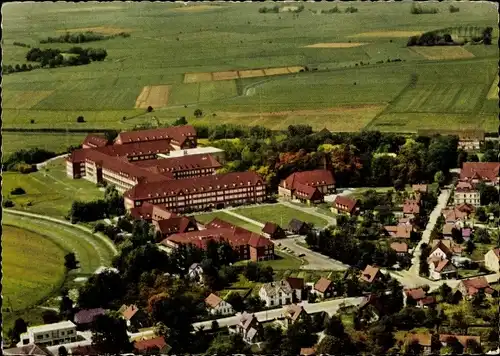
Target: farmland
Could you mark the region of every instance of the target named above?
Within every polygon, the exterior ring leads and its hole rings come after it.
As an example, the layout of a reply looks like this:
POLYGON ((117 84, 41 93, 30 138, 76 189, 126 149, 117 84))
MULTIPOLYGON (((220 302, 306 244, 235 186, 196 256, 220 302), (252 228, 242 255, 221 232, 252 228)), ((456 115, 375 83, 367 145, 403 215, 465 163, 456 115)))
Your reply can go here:
POLYGON ((12 153, 21 149, 39 148, 58 153, 66 152, 68 146, 75 146, 81 144, 86 134, 60 133, 45 133, 41 135, 40 133, 26 132, 19 133, 15 132, 2 132, 3 145, 2 150, 5 158, 7 157, 12 153))
MULTIPOLYGON (((496 131, 497 110, 490 89, 495 79, 498 53, 495 45, 440 48, 406 48, 409 36, 441 28, 463 26, 494 26, 493 44, 498 37, 496 8, 489 3, 460 3, 460 12, 451 14, 447 10, 448 4, 434 4, 441 10, 438 15, 410 15, 410 2, 394 6, 389 3, 357 3, 358 13, 337 15, 315 13, 332 7, 326 3, 306 3, 306 9, 298 17, 291 13, 261 14, 257 3, 196 5, 185 6, 172 3, 132 3, 94 4, 95 12, 85 3, 10 4, 4 7, 4 64, 26 64, 26 49, 12 45, 16 41, 35 47, 69 49, 71 43, 39 44, 40 39, 64 33, 91 30, 102 34, 131 33, 129 38, 113 38, 98 45, 106 48, 109 56, 102 62, 93 62, 88 65, 36 70, 10 74, 3 78, 3 126, 13 128, 71 128, 126 129, 138 124, 157 122, 167 124, 184 115, 191 123, 232 123, 267 126, 273 129, 283 129, 289 125, 306 122, 316 129, 326 127, 333 131, 356 131, 365 128, 387 131, 412 132, 421 129, 481 127, 489 131, 496 131), (204 116, 195 120, 193 113, 196 108, 202 109, 204 116), (415 73, 419 78, 414 87, 409 87, 415 73), (86 122, 76 124, 77 116, 84 116, 86 122), (144 111, 149 104, 155 109, 151 114, 144 111), (64 27, 60 23, 60 13, 65 15, 64 27), (314 70, 297 72, 305 66, 314 70), (283 68, 295 68, 296 74, 283 68)), ((348 5, 339 3, 342 13, 348 5)))

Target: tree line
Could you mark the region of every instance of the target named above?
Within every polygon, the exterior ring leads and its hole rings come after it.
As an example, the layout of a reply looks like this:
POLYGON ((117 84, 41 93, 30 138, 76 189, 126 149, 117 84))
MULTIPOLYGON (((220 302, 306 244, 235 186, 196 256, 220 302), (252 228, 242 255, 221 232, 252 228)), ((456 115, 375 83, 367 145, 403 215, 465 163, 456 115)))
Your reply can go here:
POLYGON ((470 34, 467 36, 457 36, 455 40, 451 34, 459 34, 460 28, 450 28, 426 32, 420 35, 410 37, 407 43, 407 46, 436 46, 459 45, 463 45, 467 43, 477 44, 481 43, 485 45, 491 45, 492 41, 492 35, 493 27, 488 27, 482 28, 478 27, 474 27, 469 30, 470 34))
POLYGON ((419 4, 415 3, 413 3, 411 8, 410 11, 411 14, 435 14, 439 12, 439 11, 437 8, 433 7, 423 7, 419 4))
POLYGON ((125 210, 123 196, 119 194, 114 185, 107 185, 104 194, 104 199, 100 199, 93 201, 83 202, 85 201, 74 201, 66 218, 73 223, 94 221, 106 218, 112 216, 117 216, 125 214, 125 210))
POLYGON ((30 49, 26 55, 26 61, 39 62, 42 68, 49 66, 51 68, 62 66, 67 66, 84 65, 88 64, 92 61, 101 61, 105 59, 107 55, 107 50, 100 48, 97 49, 91 48, 72 47, 66 53, 65 51, 66 56, 63 56, 63 52, 58 49, 46 49, 34 48, 30 49))
POLYGON ((130 33, 121 32, 117 34, 109 35, 105 35, 93 32, 94 31, 86 31, 88 32, 72 33, 66 32, 65 34, 58 37, 49 37, 45 39, 40 40, 40 44, 53 43, 81 43, 88 42, 105 40, 118 37, 122 37, 125 38, 130 37, 130 33))
POLYGON ((28 149, 22 149, 14 152, 5 159, 2 164, 3 170, 13 171, 14 170, 22 171, 29 167, 29 172, 33 171, 32 166, 45 161, 58 155, 57 153, 43 149, 37 148, 32 148, 28 149))
POLYGON ((13 73, 30 71, 36 69, 40 68, 40 66, 38 65, 27 64, 23 63, 22 65, 18 64, 14 65, 7 65, 3 64, 2 67, 2 73, 5 74, 9 74, 13 73))

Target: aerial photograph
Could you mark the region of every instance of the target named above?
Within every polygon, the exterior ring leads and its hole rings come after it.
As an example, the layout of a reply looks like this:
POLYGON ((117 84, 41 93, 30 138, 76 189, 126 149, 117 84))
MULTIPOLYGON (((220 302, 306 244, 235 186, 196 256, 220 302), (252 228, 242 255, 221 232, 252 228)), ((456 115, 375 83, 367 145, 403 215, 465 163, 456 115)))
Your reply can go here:
POLYGON ((413 355, 500 354, 500 231, 499 48, 498 3, 485 1, 402 1, 120 2, 11 2, 2 4, 2 261, 2 354, 8 355, 60 356, 77 355, 413 355))

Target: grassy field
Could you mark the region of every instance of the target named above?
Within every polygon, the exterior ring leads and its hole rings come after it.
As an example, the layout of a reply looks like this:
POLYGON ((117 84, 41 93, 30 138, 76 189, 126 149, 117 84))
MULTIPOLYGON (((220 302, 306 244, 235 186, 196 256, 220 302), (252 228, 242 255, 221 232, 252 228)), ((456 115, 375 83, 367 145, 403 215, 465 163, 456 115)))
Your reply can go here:
POLYGON ((75 146, 81 144, 86 135, 87 134, 76 134, 54 133, 46 133, 42 134, 38 133, 30 133, 24 132, 20 133, 16 132, 2 132, 3 145, 2 150, 4 155, 8 156, 12 153, 21 149, 39 148, 58 153, 66 152, 67 147, 72 145, 75 146))
POLYGON ((16 172, 3 172, 2 193, 5 199, 9 199, 13 201, 16 209, 62 218, 67 214, 73 201, 77 199, 87 201, 103 198, 103 192, 93 184, 83 179, 73 180, 66 176, 64 159, 59 159, 50 163, 41 171, 29 174, 23 174, 16 172), (11 195, 10 192, 17 187, 22 187, 27 193, 23 195, 11 195))
POLYGON ((214 219, 214 218, 218 218, 240 227, 244 228, 250 231, 257 233, 261 233, 262 229, 258 226, 254 224, 245 221, 226 213, 222 211, 217 211, 215 212, 195 215, 196 220, 202 223, 208 223, 214 219))
MULTIPOLYGON (((83 46, 107 48, 108 56, 104 61, 82 66, 42 69, 6 75, 3 79, 3 127, 32 128, 70 128, 76 126, 76 117, 83 115, 86 122, 77 124, 79 128, 125 129, 155 119, 168 123, 183 115, 191 122, 260 124, 276 129, 306 122, 316 129, 326 127, 334 131, 354 131, 367 128, 389 131, 415 131, 419 128, 459 128, 482 127, 491 131, 496 130, 497 107, 489 92, 496 73, 497 50, 495 45, 413 50, 405 47, 409 35, 446 27, 469 25, 494 27, 494 44, 498 37, 496 7, 487 3, 460 3, 460 12, 451 14, 446 3, 433 4, 441 11, 434 15, 411 15, 409 1, 396 5, 389 3, 355 3, 359 11, 353 14, 316 14, 317 10, 331 9, 330 3, 308 3, 298 17, 291 13, 265 14, 258 13, 259 3, 195 5, 188 7, 174 3, 97 3, 91 4, 55 3, 9 4, 3 8, 3 64, 24 64, 27 49, 12 45, 17 40, 33 47, 69 49, 73 44, 39 44, 40 39, 70 31, 91 30, 104 33, 129 32, 130 38, 116 38, 83 46), (266 77, 184 83, 185 74, 284 67, 307 66, 317 71, 266 77), (136 100, 145 86, 170 85, 166 106, 147 114, 141 109, 135 109, 136 100), (204 117, 195 120, 192 114, 197 107, 203 110, 204 117), (306 47, 319 43, 329 43, 329 48, 306 47), (410 88, 411 76, 418 74, 417 84, 410 88), (387 63, 388 58, 402 61, 387 63), (354 42, 362 42, 363 46, 354 46, 354 42)), ((351 4, 338 3, 341 12, 351 4)))
POLYGON ((63 226, 46 221, 14 215, 7 213, 3 213, 3 221, 2 251, 4 274, 3 282, 4 288, 3 295, 5 303, 3 307, 12 307, 14 312, 3 312, 4 329, 8 331, 16 318, 20 317, 34 325, 42 323, 41 315, 43 309, 37 308, 38 304, 45 305, 43 299, 57 295, 62 285, 70 289, 74 284, 73 279, 77 277, 89 277, 99 266, 110 266, 113 253, 103 241, 78 229, 63 226), (70 251, 75 252, 77 259, 80 263, 80 268, 69 273, 64 281, 64 254, 70 251), (38 263, 41 256, 44 263, 38 263))
POLYGON ((292 218, 295 218, 305 222, 314 224, 317 227, 322 227, 327 225, 327 221, 321 218, 301 211, 297 209, 292 208, 279 204, 272 205, 268 205, 255 207, 237 209, 233 212, 265 224, 267 222, 273 222, 280 225, 281 227, 286 228, 289 222, 292 218))

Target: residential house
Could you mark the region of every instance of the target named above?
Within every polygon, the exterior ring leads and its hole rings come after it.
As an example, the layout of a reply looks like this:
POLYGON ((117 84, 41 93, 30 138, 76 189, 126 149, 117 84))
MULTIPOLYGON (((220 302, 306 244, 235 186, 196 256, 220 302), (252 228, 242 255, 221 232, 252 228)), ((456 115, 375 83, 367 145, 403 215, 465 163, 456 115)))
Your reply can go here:
POLYGON ((261 300, 265 302, 266 307, 270 307, 274 306, 285 305, 292 303, 294 291, 286 280, 281 280, 283 281, 266 283, 262 285, 259 291, 259 296, 261 300))
POLYGON ((479 345, 481 345, 480 336, 464 335, 444 334, 440 334, 439 337, 439 341, 441 342, 442 346, 447 346, 449 342, 450 344, 451 339, 456 339, 463 346, 464 350, 468 347, 467 342, 470 340, 475 342, 479 345))
POLYGON ((20 340, 16 345, 17 347, 21 347, 25 345, 37 344, 39 346, 53 346, 66 343, 75 342, 77 339, 76 325, 70 321, 64 321, 56 323, 48 324, 37 326, 28 327, 26 332, 22 333, 20 336, 20 340))
POLYGON ((454 192, 454 202, 456 205, 461 204, 469 204, 475 207, 480 207, 480 194, 479 190, 475 188, 475 185, 470 182, 464 181, 459 181, 456 186, 454 192))
POLYGON ((449 259, 445 258, 444 259, 437 257, 428 257, 427 261, 429 265, 429 278, 433 280, 456 278, 458 277, 458 272, 457 268, 449 259))
POLYGON ((187 275, 190 280, 198 282, 203 282, 203 269, 200 263, 193 263, 188 269, 188 271, 187 275))
POLYGON ((127 327, 131 327, 137 329, 144 328, 150 326, 149 316, 147 314, 144 310, 140 309, 135 305, 128 305, 130 306, 123 305, 120 310, 123 317, 126 321, 127 327))
POLYGON ((489 270, 497 273, 500 272, 500 248, 496 248, 488 251, 485 255, 484 259, 485 267, 489 269, 489 270))
POLYGON ((404 306, 413 304, 420 308, 425 308, 436 303, 436 300, 434 296, 428 296, 425 291, 421 288, 415 288, 411 289, 405 289, 403 292, 404 306))
POLYGON ((427 193, 428 191, 428 185, 426 184, 413 184, 412 186, 412 190, 415 192, 423 193, 427 193))
POLYGON ((415 218, 416 215, 420 214, 420 202, 416 200, 412 199, 406 199, 403 205, 403 211, 404 217, 411 218, 415 218))
POLYGON ((326 278, 322 277, 315 283, 315 284, 313 288, 313 292, 321 297, 322 299, 330 297, 334 295, 334 287, 332 281, 326 278))
POLYGON ((460 180, 475 183, 483 182, 489 185, 499 185, 499 179, 500 163, 496 162, 464 162, 460 174, 460 180))
POLYGON ((291 304, 293 305, 288 305, 285 309, 284 313, 285 321, 285 326, 288 327, 293 324, 297 321, 303 319, 307 314, 303 307, 296 304, 291 304))
POLYGON ((470 214, 466 211, 462 211, 456 208, 456 207, 452 209, 443 209, 442 214, 446 223, 451 223, 461 228, 465 226, 465 222, 468 218, 470 214))
POLYGON ((255 343, 261 340, 263 335, 263 327, 257 319, 254 314, 250 314, 243 312, 240 318, 238 323, 235 328, 235 332, 241 335, 244 341, 248 343, 255 343))
POLYGON ((230 304, 222 299, 218 296, 212 293, 205 299, 205 303, 210 314, 215 315, 229 315, 234 314, 234 310, 230 304))
POLYGON ((419 334, 408 333, 405 338, 405 342, 409 344, 415 342, 419 344, 422 348, 422 354, 427 355, 431 354, 431 334, 427 334, 417 333, 419 334))
POLYGON ((485 139, 485 134, 484 130, 461 130, 458 134, 459 140, 458 144, 458 148, 460 148, 466 151, 476 151, 480 149, 480 145, 485 139))
POLYGON ((413 219, 406 217, 402 217, 398 219, 398 223, 397 225, 407 226, 411 226, 414 227, 414 224, 413 219))
POLYGON ((264 226, 262 230, 262 235, 268 238, 273 239, 278 239, 285 238, 286 236, 286 232, 277 224, 271 222, 267 222, 264 226))
POLYGON ((458 230, 461 234, 461 230, 460 226, 459 226, 454 223, 445 223, 443 226, 442 232, 445 239, 452 239, 453 234, 453 230, 458 230))
POLYGON ((384 226, 384 229, 387 235, 392 238, 405 239, 410 239, 411 235, 411 234, 414 230, 413 226, 408 224, 399 224, 395 226, 384 226))
POLYGON ((289 284, 293 291, 294 291, 296 299, 300 301, 301 300, 303 299, 303 294, 305 283, 303 278, 287 277, 286 280, 289 284))
POLYGON ((94 320, 100 315, 104 315, 106 311, 102 308, 94 308, 92 309, 84 309, 77 312, 74 316, 74 322, 77 326, 78 329, 84 330, 89 329, 94 320))
POLYGON ((171 348, 165 341, 164 336, 155 337, 150 339, 144 339, 136 340, 133 345, 138 354, 146 354, 150 355, 159 354, 168 354, 171 348))
POLYGON ((476 208, 474 205, 467 203, 463 203, 455 206, 456 209, 461 212, 467 214, 467 218, 473 213, 475 212, 476 208))
POLYGON ((165 220, 153 221, 153 225, 155 229, 155 232, 161 235, 162 239, 167 237, 173 234, 179 233, 183 233, 191 231, 198 231, 198 226, 196 221, 194 217, 179 216, 175 216, 165 220))
POLYGON ((8 356, 18 356, 22 355, 31 356, 52 356, 52 353, 49 352, 46 347, 37 345, 35 344, 29 344, 31 345, 27 345, 13 348, 7 348, 2 350, 3 355, 8 356))
POLYGON ((306 223, 297 219, 293 218, 294 219, 291 219, 288 225, 288 230, 294 234, 301 235, 306 235, 311 229, 311 227, 306 223))
POLYGON ((369 265, 367 265, 364 270, 361 274, 360 279, 363 281, 370 283, 374 282, 374 281, 382 278, 383 276, 379 268, 369 265))
POLYGON ((293 198, 308 202, 318 202, 323 200, 323 196, 335 192, 335 180, 331 171, 323 169, 309 171, 295 172, 280 182, 278 189, 278 195, 283 198, 288 199, 293 199, 293 198))
POLYGON ((457 286, 457 290, 462 294, 463 298, 470 299, 480 291, 484 292, 486 296, 491 296, 494 294, 494 290, 493 290, 484 276, 461 280, 457 286))
POLYGON ((301 348, 300 351, 300 356, 316 356, 316 349, 313 347, 309 348, 301 348))
POLYGON ((463 228, 461 229, 462 237, 466 242, 470 240, 472 235, 472 229, 470 228, 463 228))
POLYGON ((380 298, 373 294, 369 294, 361 303, 359 306, 359 311, 361 312, 361 316, 360 321, 365 323, 370 324, 379 320, 382 315, 383 315, 384 311, 383 303, 381 302, 380 298))
POLYGON ((346 196, 337 195, 333 203, 333 205, 331 209, 333 213, 339 214, 343 214, 352 215, 358 212, 359 210, 358 203, 356 199, 352 199, 346 196))
POLYGON ((408 246, 406 243, 402 242, 394 242, 390 244, 390 248, 396 252, 398 256, 404 256, 408 254, 408 246))
POLYGON ((450 259, 453 256, 460 256, 463 251, 463 247, 457 244, 451 240, 441 239, 437 239, 432 241, 431 246, 431 251, 428 257, 437 257, 442 259, 446 258, 450 259))

